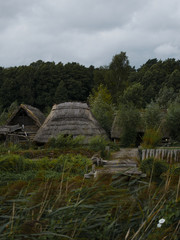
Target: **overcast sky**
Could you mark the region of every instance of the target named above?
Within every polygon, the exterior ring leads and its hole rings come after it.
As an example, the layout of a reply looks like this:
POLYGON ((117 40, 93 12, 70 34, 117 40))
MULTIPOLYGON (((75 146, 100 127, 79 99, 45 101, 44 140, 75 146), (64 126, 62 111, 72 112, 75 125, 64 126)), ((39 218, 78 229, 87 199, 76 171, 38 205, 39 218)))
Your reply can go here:
POLYGON ((6 67, 24 65, 28 65, 33 62, 39 60, 60 62, 65 63, 74 61, 86 66, 93 65, 97 67, 109 64, 115 54, 125 51, 129 59, 131 65, 137 68, 143 64, 149 59, 155 58, 162 59, 173 58, 180 59, 180 0, 0 0, 0 66, 6 67))

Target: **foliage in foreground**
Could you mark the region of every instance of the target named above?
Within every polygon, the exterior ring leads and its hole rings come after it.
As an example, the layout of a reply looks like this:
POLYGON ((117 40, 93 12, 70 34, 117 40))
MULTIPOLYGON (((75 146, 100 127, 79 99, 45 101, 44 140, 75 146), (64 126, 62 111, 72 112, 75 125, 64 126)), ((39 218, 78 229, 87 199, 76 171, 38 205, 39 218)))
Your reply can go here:
POLYGON ((81 155, 74 155, 74 156, 71 154, 61 155, 56 159, 50 159, 46 157, 39 159, 35 160, 27 159, 19 155, 14 155, 10 154, 8 155, 4 155, 0 157, 0 171, 5 172, 17 173, 19 174, 25 171, 45 171, 49 170, 61 173, 64 172, 68 172, 72 174, 84 174, 87 170, 90 165, 91 165, 91 161, 86 157, 81 155))
POLYGON ((103 137, 99 136, 94 136, 96 137, 93 137, 90 139, 89 146, 90 149, 96 152, 99 152, 102 158, 103 157, 107 157, 108 154, 106 150, 106 147, 109 143, 109 141, 103 137))
POLYGON ((63 174, 58 180, 57 178, 45 179, 42 174, 29 181, 22 180, 14 182, 0 188, 1 197, 0 201, 1 205, 0 232, 0 239, 38 239, 42 240, 53 239, 62 239, 97 240, 101 239, 110 240, 123 239, 128 236, 126 239, 158 239, 167 238, 178 239, 177 235, 179 228, 178 222, 180 214, 179 199, 175 196, 177 195, 176 188, 170 187, 165 190, 162 186, 152 184, 149 188, 149 184, 136 178, 128 181, 128 176, 118 175, 112 179, 107 176, 96 181, 86 181, 81 177, 76 176, 64 179, 63 174), (161 228, 157 228, 158 221, 163 218, 165 221, 161 228))
POLYGON ((167 172, 168 168, 168 163, 164 162, 163 160, 151 158, 149 158, 144 160, 143 160, 141 164, 141 170, 146 173, 148 177, 152 177, 151 176, 154 178, 160 178, 162 174, 167 172))
POLYGON ((84 142, 84 137, 82 136, 78 136, 74 138, 73 137, 72 135, 65 136, 64 134, 62 134, 58 135, 55 139, 54 137, 49 140, 47 144, 49 146, 47 147, 58 148, 68 148, 66 147, 70 148, 79 147, 81 144, 82 146, 83 140, 84 142))

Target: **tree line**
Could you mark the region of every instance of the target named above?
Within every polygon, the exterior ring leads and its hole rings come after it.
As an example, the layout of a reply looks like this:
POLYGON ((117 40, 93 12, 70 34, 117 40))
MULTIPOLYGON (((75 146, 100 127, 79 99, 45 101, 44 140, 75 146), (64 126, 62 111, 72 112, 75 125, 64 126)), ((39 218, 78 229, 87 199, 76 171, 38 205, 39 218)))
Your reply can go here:
POLYGON ((98 119, 103 127, 109 132, 112 125, 112 120, 119 109, 128 109, 122 106, 131 106, 129 109, 135 108, 141 110, 149 108, 151 110, 151 105, 156 104, 161 109, 167 109, 173 103, 180 104, 180 60, 176 60, 172 58, 164 60, 150 59, 138 69, 130 65, 129 60, 125 52, 121 52, 113 57, 109 65, 97 68, 93 66, 87 67, 75 62, 64 64, 60 62, 59 63, 38 61, 32 63, 28 66, 11 67, 7 68, 0 67, 0 119, 1 123, 14 108, 21 103, 29 104, 35 107, 46 113, 50 110, 53 104, 69 101, 75 101, 88 102, 91 107, 94 114, 98 119))
POLYGON ((87 97, 93 86, 93 76, 94 66, 87 68, 77 63, 69 63, 64 65, 61 63, 56 64, 53 62, 44 62, 40 60, 39 61, 32 63, 28 66, 24 66, 5 68, 0 67, 0 103, 1 111, 6 108, 10 106, 12 102, 17 101, 18 104, 23 103, 29 104, 37 107, 44 111, 47 107, 51 107, 55 103, 72 100, 73 101, 86 101, 87 97))

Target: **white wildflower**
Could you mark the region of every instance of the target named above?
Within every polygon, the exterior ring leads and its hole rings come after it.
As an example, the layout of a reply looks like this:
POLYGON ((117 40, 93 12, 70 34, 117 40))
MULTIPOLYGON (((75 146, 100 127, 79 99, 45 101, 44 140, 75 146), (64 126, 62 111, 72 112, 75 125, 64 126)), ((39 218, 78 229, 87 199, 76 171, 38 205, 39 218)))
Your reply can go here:
POLYGON ((159 224, 158 222, 157 227, 160 228, 161 226, 160 222, 159 224))
POLYGON ((162 224, 165 222, 165 218, 164 220, 163 218, 159 220, 159 223, 162 224))

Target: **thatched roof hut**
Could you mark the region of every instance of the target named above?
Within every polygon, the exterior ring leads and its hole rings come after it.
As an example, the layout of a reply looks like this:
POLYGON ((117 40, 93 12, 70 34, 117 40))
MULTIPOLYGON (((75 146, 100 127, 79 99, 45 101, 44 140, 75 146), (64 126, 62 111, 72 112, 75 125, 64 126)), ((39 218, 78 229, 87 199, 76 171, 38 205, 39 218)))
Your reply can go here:
MULTIPOLYGON (((114 119, 111 130, 111 139, 115 142, 119 142, 121 140, 123 132, 123 127, 120 125, 117 115, 114 118, 114 119)), ((136 139, 136 146, 138 146, 142 140, 142 136, 144 135, 144 130, 145 132, 144 125, 143 127, 141 123, 140 126, 138 126, 136 130, 137 134, 136 139)))
POLYGON ((38 109, 29 105, 21 104, 17 110, 13 113, 7 121, 6 125, 9 126, 19 125, 21 126, 23 130, 29 138, 31 140, 33 139, 37 131, 43 123, 45 119, 45 117, 43 113, 38 109))
POLYGON ((102 129, 97 121, 93 116, 87 104, 86 103, 74 102, 65 102, 67 103, 63 103, 56 105, 54 105, 49 115, 46 119, 44 123, 38 131, 34 139, 34 141, 41 143, 47 143, 50 138, 55 137, 60 134, 71 135, 74 137, 81 135, 85 136, 85 142, 88 142, 88 138, 98 135, 106 136, 106 132, 102 129))
POLYGON ((21 104, 17 110, 13 113, 7 121, 7 125, 13 125, 18 124, 22 125, 23 123, 25 126, 27 118, 23 117, 25 118, 21 117, 26 115, 34 121, 35 122, 33 123, 39 127, 42 125, 45 119, 45 117, 43 113, 38 109, 29 105, 25 104, 21 104))

